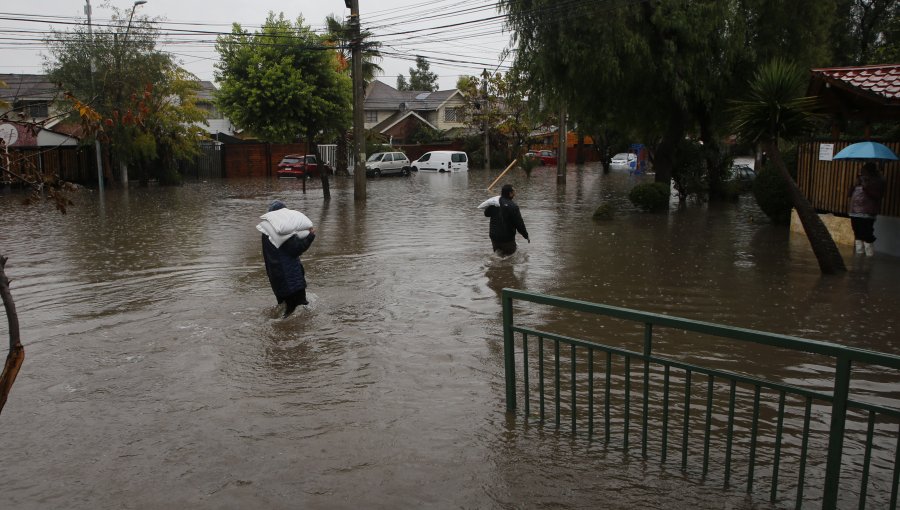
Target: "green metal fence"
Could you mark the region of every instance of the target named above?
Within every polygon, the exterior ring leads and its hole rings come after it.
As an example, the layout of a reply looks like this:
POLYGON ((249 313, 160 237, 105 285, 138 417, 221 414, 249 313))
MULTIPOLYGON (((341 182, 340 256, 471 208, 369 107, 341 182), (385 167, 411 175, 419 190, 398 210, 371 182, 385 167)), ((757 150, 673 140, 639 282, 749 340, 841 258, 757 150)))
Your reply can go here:
POLYGON ((797 509, 803 505, 806 488, 821 492, 822 508, 833 509, 855 498, 853 505, 896 508, 900 478, 900 413, 896 400, 900 385, 900 357, 828 343, 504 288, 502 294, 507 411, 516 412, 519 395, 523 400, 526 419, 551 420, 560 428, 564 414, 570 416, 572 433, 586 433, 589 438, 602 438, 608 445, 621 438, 622 449, 629 451, 632 431, 640 430, 640 447, 643 458, 657 457, 665 465, 672 449, 679 452, 682 471, 697 471, 706 479, 713 463, 721 469, 725 487, 731 487, 739 464, 748 494, 754 493, 754 481, 766 479, 771 502, 794 501, 797 509), (812 354, 828 360, 831 391, 821 391, 821 374, 815 374, 820 387, 803 387, 802 382, 790 384, 657 355, 654 351, 654 334, 670 330, 728 341, 812 354), (514 301, 518 310, 549 305, 553 310, 587 316, 602 316, 643 326, 642 350, 638 351, 515 324, 514 301), (853 370, 862 366, 884 370, 888 397, 871 402, 856 398, 851 393, 853 370), (724 443, 724 452, 710 450, 713 440, 724 443), (705 378, 705 395, 692 393, 705 378), (801 444, 792 446, 784 441, 789 434, 801 444), (632 376, 634 364, 640 365, 640 378, 632 376), (742 450, 740 463, 735 460, 738 441, 742 450), (640 398, 631 394, 633 385, 641 388, 640 398), (817 432, 822 436, 819 446, 811 443, 817 432), (715 388, 727 387, 727 398, 715 388), (789 495, 780 483, 793 486, 789 495), (881 453, 877 463, 873 461, 875 449, 881 453), (699 467, 689 461, 702 457, 699 467), (702 440, 702 450, 691 446, 702 440))

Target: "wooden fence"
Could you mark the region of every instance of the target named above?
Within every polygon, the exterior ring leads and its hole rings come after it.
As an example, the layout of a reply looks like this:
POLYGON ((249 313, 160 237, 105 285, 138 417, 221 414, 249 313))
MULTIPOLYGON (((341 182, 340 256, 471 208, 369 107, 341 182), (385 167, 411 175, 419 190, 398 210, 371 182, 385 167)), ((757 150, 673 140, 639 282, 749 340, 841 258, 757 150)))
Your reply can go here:
MULTIPOLYGON (((820 212, 825 212, 843 216, 847 215, 849 206, 848 191, 855 181, 857 171, 863 163, 859 161, 835 160, 829 161, 820 159, 820 150, 823 144, 833 144, 833 154, 837 154, 842 149, 855 142, 849 141, 828 141, 822 140, 802 143, 798 148, 798 167, 797 182, 800 188, 816 209, 820 212)), ((878 163, 886 182, 886 188, 881 207, 881 215, 900 217, 900 161, 878 163)), ((900 152, 900 142, 880 142, 892 149, 896 155, 900 152)))
POLYGON ((42 174, 47 175, 58 174, 62 180, 82 184, 97 183, 96 159, 94 148, 81 146, 61 146, 53 147, 14 148, 10 149, 8 155, 4 153, 0 154, 4 166, 8 166, 14 173, 22 173, 28 170, 40 170, 42 174))
POLYGON ((225 178, 274 177, 277 165, 286 154, 306 154, 306 143, 286 144, 254 143, 224 145, 225 178))

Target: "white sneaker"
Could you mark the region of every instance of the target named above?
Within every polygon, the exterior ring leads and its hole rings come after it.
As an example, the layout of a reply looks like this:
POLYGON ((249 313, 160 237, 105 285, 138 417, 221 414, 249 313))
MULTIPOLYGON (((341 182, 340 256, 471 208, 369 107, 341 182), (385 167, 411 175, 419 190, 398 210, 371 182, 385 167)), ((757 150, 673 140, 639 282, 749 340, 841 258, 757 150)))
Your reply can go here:
POLYGON ((864 243, 864 247, 866 255, 869 256, 874 256, 874 247, 872 243, 864 243))
POLYGON ((862 254, 864 251, 863 241, 859 240, 855 240, 855 253, 858 254, 862 254))

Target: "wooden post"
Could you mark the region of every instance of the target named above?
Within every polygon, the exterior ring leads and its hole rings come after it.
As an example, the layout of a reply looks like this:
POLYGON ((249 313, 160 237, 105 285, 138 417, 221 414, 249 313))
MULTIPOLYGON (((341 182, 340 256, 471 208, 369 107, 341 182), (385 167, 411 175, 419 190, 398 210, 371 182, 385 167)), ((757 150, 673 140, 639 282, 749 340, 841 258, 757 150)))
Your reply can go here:
POLYGON ((487 190, 490 190, 508 171, 517 163, 517 159, 512 161, 509 166, 487 187, 487 190))

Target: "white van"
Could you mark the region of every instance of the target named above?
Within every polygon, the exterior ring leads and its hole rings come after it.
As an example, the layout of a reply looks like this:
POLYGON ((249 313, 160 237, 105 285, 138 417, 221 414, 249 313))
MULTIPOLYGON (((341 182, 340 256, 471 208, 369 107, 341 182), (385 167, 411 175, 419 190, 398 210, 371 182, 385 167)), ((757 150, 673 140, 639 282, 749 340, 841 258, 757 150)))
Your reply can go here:
POLYGON ((413 171, 434 172, 468 172, 468 158, 466 152, 452 151, 432 151, 424 154, 418 159, 412 162, 411 165, 413 171))

